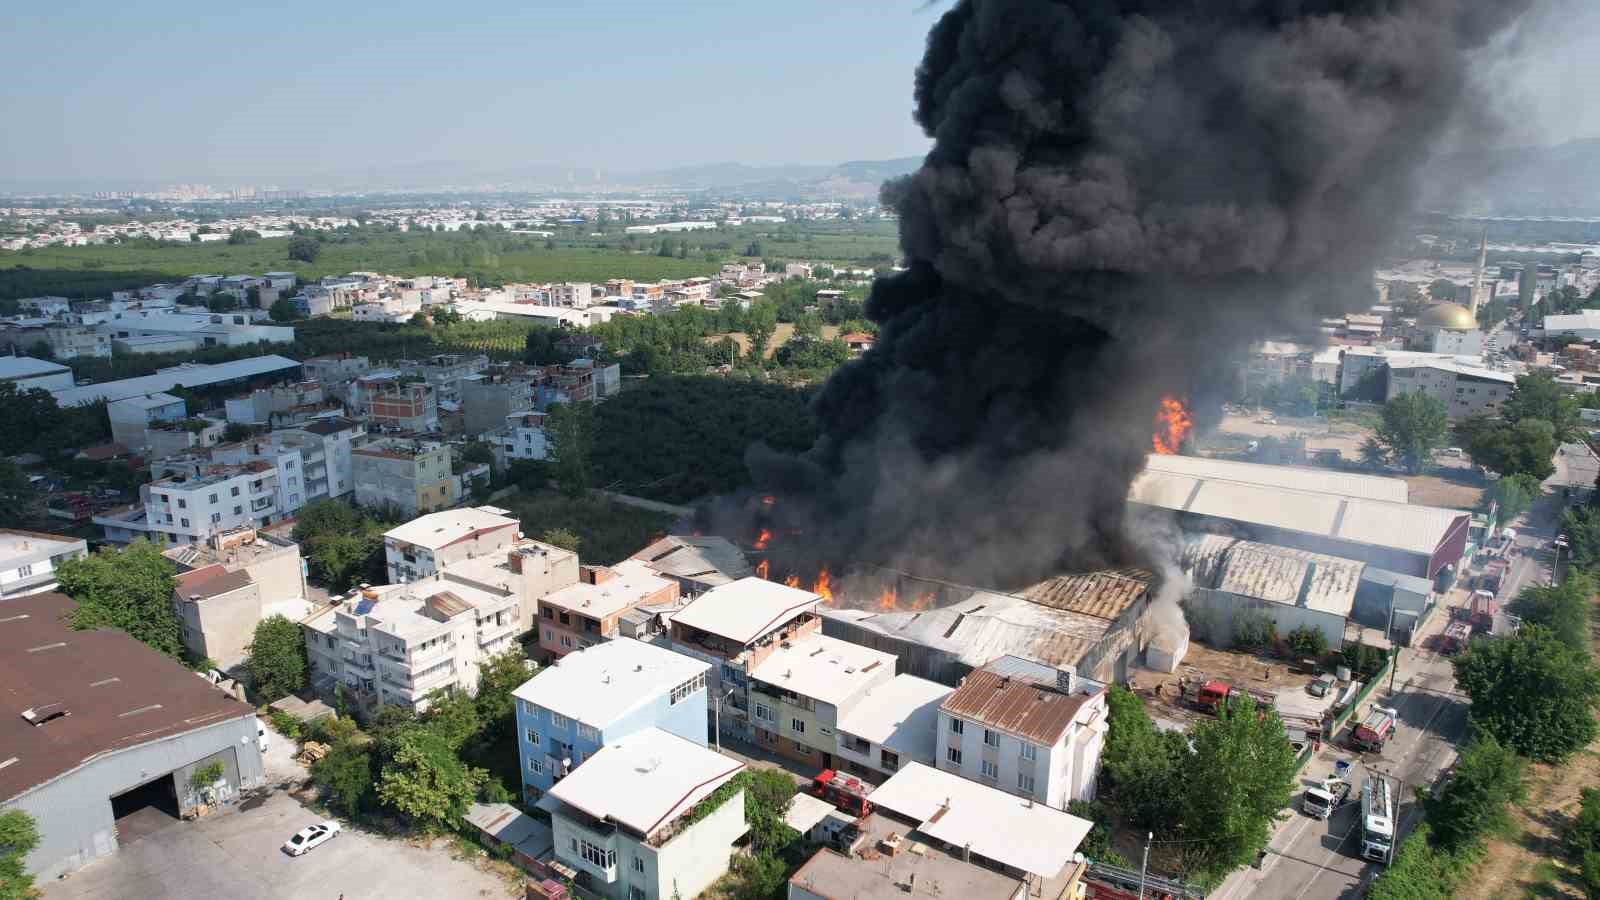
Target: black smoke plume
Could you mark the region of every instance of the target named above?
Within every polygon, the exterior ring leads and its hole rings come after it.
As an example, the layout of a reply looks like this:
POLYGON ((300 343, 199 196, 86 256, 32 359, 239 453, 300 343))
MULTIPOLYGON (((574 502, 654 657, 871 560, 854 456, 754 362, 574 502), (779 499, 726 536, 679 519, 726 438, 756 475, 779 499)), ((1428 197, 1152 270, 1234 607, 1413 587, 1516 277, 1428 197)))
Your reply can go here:
POLYGON ((834 374, 815 402, 823 437, 799 459, 755 449, 748 459, 759 483, 780 495, 775 514, 805 534, 806 553, 827 561, 867 560, 978 584, 1014 586, 1068 567, 1126 564, 1141 555, 1125 533, 1125 495, 1150 449, 1153 415, 1163 394, 1187 398, 1201 417, 1216 406, 1232 359, 1260 338, 1312 332, 1319 318, 1369 304, 1378 252, 1409 211, 1416 172, 1468 97, 1472 53, 1522 12, 1527 0, 962 0, 933 27, 915 82, 916 119, 936 143, 918 172, 885 188, 884 200, 898 212, 907 270, 876 281, 866 309, 882 330, 872 351, 834 374))

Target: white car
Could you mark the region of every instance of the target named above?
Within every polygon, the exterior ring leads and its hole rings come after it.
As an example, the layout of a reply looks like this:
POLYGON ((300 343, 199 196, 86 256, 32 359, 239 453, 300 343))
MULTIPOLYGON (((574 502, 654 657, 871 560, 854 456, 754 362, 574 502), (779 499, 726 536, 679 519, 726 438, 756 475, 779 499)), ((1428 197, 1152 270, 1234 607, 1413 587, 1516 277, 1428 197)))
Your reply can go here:
POLYGON ((307 827, 298 832, 283 845, 283 850, 291 856, 300 856, 315 847, 332 839, 340 833, 341 827, 338 822, 330 820, 307 827))

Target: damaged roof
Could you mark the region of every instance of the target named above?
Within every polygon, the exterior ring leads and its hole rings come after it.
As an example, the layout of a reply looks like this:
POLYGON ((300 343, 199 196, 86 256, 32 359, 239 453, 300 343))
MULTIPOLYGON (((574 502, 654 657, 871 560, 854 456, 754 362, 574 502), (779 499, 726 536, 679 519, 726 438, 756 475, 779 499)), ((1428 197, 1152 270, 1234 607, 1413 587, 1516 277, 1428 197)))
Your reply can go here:
POLYGON ((1147 571, 1130 568, 1057 576, 1020 591, 1023 597, 1031 602, 1052 608, 1114 621, 1148 591, 1154 575, 1147 571))
POLYGON ((1208 535, 1186 547, 1181 562, 1198 586, 1287 605, 1304 607, 1343 616, 1350 614, 1365 567, 1364 563, 1333 556, 1216 535, 1208 535))
POLYGON ((1052 746, 1060 740, 1090 697, 1087 693, 1067 693, 1030 679, 979 669, 968 674, 957 689, 944 700, 941 709, 949 714, 993 728, 1044 746, 1052 746))

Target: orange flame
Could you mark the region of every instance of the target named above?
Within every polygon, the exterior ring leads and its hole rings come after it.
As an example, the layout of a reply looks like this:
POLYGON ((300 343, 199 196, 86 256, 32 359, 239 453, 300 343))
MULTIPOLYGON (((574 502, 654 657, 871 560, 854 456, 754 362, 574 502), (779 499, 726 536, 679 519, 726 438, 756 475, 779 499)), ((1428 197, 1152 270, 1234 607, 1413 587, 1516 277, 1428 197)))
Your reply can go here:
POLYGON ((929 609, 935 597, 934 592, 925 592, 918 597, 911 605, 910 609, 913 611, 923 611, 929 609))
POLYGON ((1152 444, 1153 452, 1160 455, 1175 455, 1192 430, 1193 422, 1189 412, 1181 400, 1168 396, 1161 399, 1160 406, 1155 418, 1155 429, 1152 435, 1152 444))
POLYGON ((812 587, 812 591, 822 597, 824 602, 831 605, 833 601, 833 594, 831 588, 831 581, 830 574, 825 566, 820 571, 812 587))
POLYGON ((763 558, 755 568, 756 576, 765 580, 769 578, 770 568, 770 561, 763 558))
POLYGON ((784 580, 784 585, 793 588, 800 588, 800 577, 796 574, 789 574, 784 580))
POLYGON ((758 537, 753 545, 753 549, 758 550, 766 550, 771 539, 772 535, 769 529, 762 528, 759 533, 758 537))
POLYGON ((886 587, 880 594, 878 598, 878 606, 880 610, 887 611, 894 611, 898 605, 898 598, 897 591, 892 587, 886 587))

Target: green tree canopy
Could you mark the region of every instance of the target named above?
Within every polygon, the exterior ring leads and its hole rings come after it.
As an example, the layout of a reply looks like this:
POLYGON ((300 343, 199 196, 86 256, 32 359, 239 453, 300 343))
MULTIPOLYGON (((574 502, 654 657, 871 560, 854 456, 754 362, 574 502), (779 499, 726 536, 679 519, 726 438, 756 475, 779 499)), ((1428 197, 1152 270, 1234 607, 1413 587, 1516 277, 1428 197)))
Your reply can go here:
POLYGON ((581 538, 571 530, 563 528, 552 528, 542 532, 538 539, 547 544, 577 553, 581 544, 581 538))
POLYGON ((0 527, 15 528, 31 523, 38 513, 38 495, 24 472, 8 459, 0 458, 0 527))
POLYGON ((1182 787, 1179 817, 1182 838, 1204 837, 1208 839, 1184 846, 1184 858, 1191 871, 1218 876, 1251 861, 1267 842, 1280 811, 1289 804, 1294 790, 1297 761, 1276 711, 1258 709, 1253 701, 1246 698, 1228 702, 1215 720, 1203 722, 1189 732, 1194 751, 1183 756, 1177 781, 1182 787))
POLYGON ((1495 420, 1479 414, 1457 424, 1457 433, 1464 448, 1474 463, 1504 476, 1525 475, 1540 483, 1553 473, 1557 444, 1554 426, 1548 421, 1537 419, 1523 419, 1513 424, 1495 420))
POLYGON ((33 889, 33 876, 27 871, 26 858, 38 845, 40 839, 36 824, 30 815, 19 809, 0 811, 0 900, 29 900, 36 895, 33 889))
POLYGON ((1513 424, 1528 420, 1537 420, 1549 423, 1553 427, 1557 441, 1574 441, 1580 433, 1579 400, 1558 382, 1552 374, 1541 371, 1519 375, 1510 396, 1500 407, 1501 417, 1513 424))
POLYGON ((1486 510, 1489 503, 1493 502, 1498 507, 1498 520, 1503 523, 1509 522, 1528 510, 1543 493, 1541 482, 1529 474, 1520 473, 1503 477, 1489 485, 1483 496, 1483 506, 1486 510))
POLYGON ((303 633, 299 625, 280 615, 263 618, 256 626, 252 640, 247 649, 246 668, 250 675, 253 688, 262 702, 270 702, 305 689, 307 682, 307 660, 303 633))
POLYGON ((562 493, 573 498, 584 496, 593 484, 590 458, 593 440, 593 409, 588 403, 566 403, 552 406, 547 417, 546 429, 549 439, 554 480, 562 493))
POLYGON ((107 548, 85 558, 65 561, 57 568, 57 579, 61 590, 79 604, 72 617, 72 627, 83 629, 108 627, 120 629, 161 653, 176 658, 184 654, 180 625, 173 604, 175 566, 154 544, 139 539, 121 550, 107 548))
POLYGON ((354 817, 359 813, 372 789, 371 753, 367 747, 349 738, 335 742, 329 753, 311 766, 311 775, 315 783, 326 792, 332 805, 347 816, 354 817))
POLYGON ((288 298, 280 298, 272 303, 268 310, 269 317, 275 322, 290 322, 301 318, 299 310, 288 298))
POLYGON ((1101 757, 1101 780, 1117 807, 1137 828, 1152 829, 1169 820, 1175 813, 1180 791, 1178 783, 1179 768, 1188 750, 1183 734, 1156 729, 1139 697, 1121 686, 1113 685, 1108 696, 1108 732, 1101 757))
POLYGON ((1420 472, 1430 459, 1432 451, 1444 445, 1449 433, 1449 422, 1446 407, 1442 401, 1420 392, 1400 394, 1384 405, 1381 422, 1376 431, 1376 438, 1388 450, 1395 461, 1413 473, 1420 472))
POLYGON ((1508 808, 1524 799, 1524 762, 1514 752, 1498 743, 1491 735, 1480 733, 1462 750, 1448 782, 1426 801, 1426 813, 1432 826, 1434 842, 1443 849, 1454 850, 1474 845, 1484 836, 1502 828, 1509 822, 1508 808))
POLYGON ((1597 734, 1592 710, 1600 698, 1600 677, 1586 653, 1567 644, 1550 629, 1538 624, 1527 624, 1516 636, 1474 640, 1453 662, 1458 687, 1471 698, 1471 721, 1506 747, 1522 755, 1539 761, 1558 761, 1585 747, 1597 734))
POLYGON ((314 238, 306 235, 295 235, 289 239, 287 246, 288 259, 308 263, 314 262, 321 252, 321 243, 314 238))
POLYGON ((1570 567, 1566 579, 1559 585, 1531 584, 1523 588, 1511 605, 1511 611, 1522 618, 1524 622, 1543 626, 1551 631, 1554 636, 1575 650, 1588 652, 1591 599, 1598 589, 1595 580, 1579 567, 1570 567))
POLYGON ((462 763, 446 738, 427 728, 404 728, 396 738, 392 759, 382 769, 377 790, 380 799, 407 819, 415 828, 430 833, 445 833, 455 828, 474 800, 486 776, 483 770, 469 767, 462 763))

